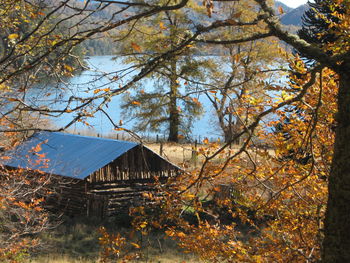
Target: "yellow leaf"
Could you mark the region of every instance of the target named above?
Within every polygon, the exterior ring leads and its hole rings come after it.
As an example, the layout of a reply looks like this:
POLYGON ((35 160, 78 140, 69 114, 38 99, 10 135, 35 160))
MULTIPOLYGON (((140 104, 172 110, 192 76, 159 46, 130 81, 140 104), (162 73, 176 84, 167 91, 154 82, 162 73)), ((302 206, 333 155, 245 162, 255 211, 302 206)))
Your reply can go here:
POLYGON ((160 29, 165 30, 167 29, 167 27, 163 25, 165 24, 162 22, 160 22, 159 25, 160 29))
POLYGON ((72 72, 74 69, 70 66, 65 64, 64 67, 67 71, 72 72))
POLYGON ((132 41, 131 46, 134 50, 138 52, 142 52, 142 50, 140 46, 133 42, 132 41))
POLYGON ((19 35, 15 33, 8 35, 8 39, 11 40, 19 38, 19 35))
POLYGON ((147 226, 147 222, 145 221, 140 224, 140 228, 145 228, 147 226))
POLYGON ((130 242, 131 245, 138 249, 140 248, 140 245, 136 243, 132 242, 130 242))
POLYGON ((191 199, 195 198, 195 195, 190 193, 189 193, 185 195, 187 196, 186 197, 191 199))

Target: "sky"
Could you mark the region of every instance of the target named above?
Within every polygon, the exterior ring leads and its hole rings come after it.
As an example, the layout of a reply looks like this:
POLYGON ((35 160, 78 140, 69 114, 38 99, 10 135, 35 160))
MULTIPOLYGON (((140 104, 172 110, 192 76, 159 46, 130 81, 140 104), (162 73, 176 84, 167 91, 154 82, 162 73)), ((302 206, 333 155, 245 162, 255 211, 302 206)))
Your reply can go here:
POLYGON ((306 3, 308 1, 306 0, 278 0, 281 2, 285 4, 290 7, 295 8, 301 5, 306 3))

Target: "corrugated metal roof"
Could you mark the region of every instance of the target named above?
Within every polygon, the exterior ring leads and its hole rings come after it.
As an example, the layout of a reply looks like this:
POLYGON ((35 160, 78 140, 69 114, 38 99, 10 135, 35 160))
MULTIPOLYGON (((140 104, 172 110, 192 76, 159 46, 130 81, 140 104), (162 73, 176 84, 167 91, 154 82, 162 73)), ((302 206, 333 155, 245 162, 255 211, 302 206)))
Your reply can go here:
POLYGON ((19 168, 37 169, 48 173, 76 178, 81 179, 85 178, 95 171, 103 167, 123 154, 139 144, 131 142, 108 139, 93 137, 89 137, 56 132, 40 132, 33 136, 14 150, 11 154, 12 158, 3 163, 8 166, 19 168), (42 165, 35 165, 35 161, 40 158, 32 150, 41 142, 41 150, 37 153, 46 155, 44 158, 49 160, 48 167, 44 167, 42 165))

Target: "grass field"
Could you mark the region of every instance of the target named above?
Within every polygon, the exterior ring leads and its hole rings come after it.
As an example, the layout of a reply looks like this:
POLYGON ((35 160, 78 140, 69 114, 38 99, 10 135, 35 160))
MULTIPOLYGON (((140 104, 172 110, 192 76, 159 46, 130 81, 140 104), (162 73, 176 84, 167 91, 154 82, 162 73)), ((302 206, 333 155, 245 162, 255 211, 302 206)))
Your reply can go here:
MULTIPOLYGON (((140 249, 132 248, 131 253, 140 253, 140 258, 131 262, 166 263, 185 262, 190 263, 199 262, 198 258, 192 255, 184 253, 176 244, 174 241, 168 238, 161 232, 155 232, 141 238, 140 234, 136 234, 130 237, 130 228, 127 227, 127 222, 114 221, 114 219, 110 219, 102 222, 98 219, 87 220, 86 218, 65 218, 63 223, 51 232, 42 234, 41 238, 45 246, 41 252, 28 259, 28 263, 90 263, 99 262, 99 251, 100 253, 99 239, 100 235, 98 230, 100 226, 104 226, 112 233, 121 233, 129 241, 136 242, 142 245, 140 249)), ((122 220, 120 217, 118 220, 122 220)))

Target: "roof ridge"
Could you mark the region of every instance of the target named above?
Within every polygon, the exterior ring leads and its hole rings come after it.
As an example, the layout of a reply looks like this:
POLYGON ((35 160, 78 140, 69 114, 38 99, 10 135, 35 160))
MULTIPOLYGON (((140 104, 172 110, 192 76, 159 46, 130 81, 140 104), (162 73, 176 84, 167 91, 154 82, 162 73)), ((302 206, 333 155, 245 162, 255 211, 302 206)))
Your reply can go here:
POLYGON ((34 136, 37 134, 53 133, 58 135, 67 136, 77 137, 90 139, 99 140, 108 141, 112 141, 124 143, 128 143, 136 145, 140 145, 141 143, 136 142, 132 141, 120 140, 109 138, 100 137, 84 135, 68 133, 66 132, 60 132, 52 131, 54 132, 48 131, 41 131, 39 132, 34 134, 34 136))

